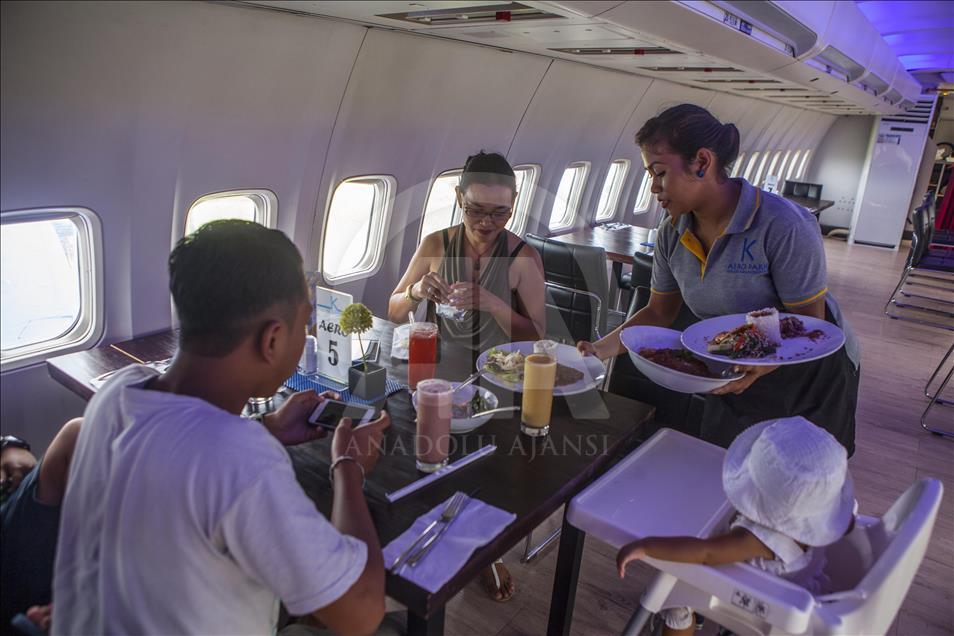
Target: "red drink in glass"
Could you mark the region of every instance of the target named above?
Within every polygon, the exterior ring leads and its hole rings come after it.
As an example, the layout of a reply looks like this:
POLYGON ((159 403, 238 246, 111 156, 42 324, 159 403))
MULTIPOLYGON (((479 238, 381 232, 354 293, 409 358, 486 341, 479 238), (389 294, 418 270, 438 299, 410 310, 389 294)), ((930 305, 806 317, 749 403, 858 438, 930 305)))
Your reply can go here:
POLYGON ((425 379, 433 378, 436 372, 438 337, 438 328, 435 323, 423 322, 417 322, 410 325, 409 343, 408 376, 408 383, 411 389, 416 389, 419 381, 425 379))

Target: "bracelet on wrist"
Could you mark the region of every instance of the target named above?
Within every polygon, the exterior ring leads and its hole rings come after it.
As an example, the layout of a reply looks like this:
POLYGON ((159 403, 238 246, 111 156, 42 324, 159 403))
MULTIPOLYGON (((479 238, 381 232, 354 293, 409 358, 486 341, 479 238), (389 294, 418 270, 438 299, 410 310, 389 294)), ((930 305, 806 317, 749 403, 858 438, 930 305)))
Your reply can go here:
POLYGON ((415 283, 412 283, 406 288, 405 293, 405 298, 411 302, 415 304, 419 304, 423 299, 416 298, 413 294, 413 287, 415 283))
POLYGON ((362 488, 364 487, 366 480, 366 475, 363 466, 354 457, 347 455, 342 455, 333 461, 329 468, 329 480, 333 486, 334 482, 334 469, 343 462, 353 462, 360 469, 362 477, 362 488))

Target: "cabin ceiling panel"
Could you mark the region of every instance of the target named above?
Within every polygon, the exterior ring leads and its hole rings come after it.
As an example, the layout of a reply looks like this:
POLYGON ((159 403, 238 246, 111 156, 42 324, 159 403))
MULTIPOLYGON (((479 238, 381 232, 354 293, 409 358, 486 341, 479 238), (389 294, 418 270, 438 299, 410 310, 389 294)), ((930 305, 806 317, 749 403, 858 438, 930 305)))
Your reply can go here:
MULTIPOLYGON (((736 92, 764 100, 790 104, 784 91, 811 89, 809 74, 826 74, 803 61, 823 53, 837 56, 846 51, 865 70, 876 44, 884 45, 878 33, 853 4, 841 2, 775 2, 767 9, 758 3, 722 1, 695 3, 667 2, 523 2, 543 15, 524 19, 513 13, 512 19, 473 12, 476 7, 487 6, 487 2, 301 2, 249 0, 245 4, 318 15, 333 16, 372 25, 547 56, 706 88, 722 92, 736 92), (758 25, 752 37, 720 23, 723 8, 738 19, 747 19, 758 25), (445 14, 429 23, 419 21, 431 10, 444 10, 445 14), (846 38, 837 25, 850 23, 852 38, 846 38), (756 92, 759 85, 781 89, 775 92, 756 92), (792 74, 789 65, 805 66, 805 72, 792 74), (752 82, 748 95, 740 84, 752 82), (718 74, 729 66, 732 77, 718 74), (829 50, 831 45, 844 51, 829 50)), ((899 107, 880 100, 866 100, 864 91, 839 80, 842 91, 858 112, 895 112, 899 107)))

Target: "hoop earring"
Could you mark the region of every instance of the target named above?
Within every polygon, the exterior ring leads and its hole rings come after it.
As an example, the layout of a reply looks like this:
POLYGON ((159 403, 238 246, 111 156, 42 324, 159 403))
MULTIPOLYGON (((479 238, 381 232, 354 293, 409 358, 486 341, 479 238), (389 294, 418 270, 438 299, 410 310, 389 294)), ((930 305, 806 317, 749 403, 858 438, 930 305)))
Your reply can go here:
POLYGON ((700 170, 697 172, 697 176, 700 178, 704 177, 705 173, 705 171, 704 170, 700 170))

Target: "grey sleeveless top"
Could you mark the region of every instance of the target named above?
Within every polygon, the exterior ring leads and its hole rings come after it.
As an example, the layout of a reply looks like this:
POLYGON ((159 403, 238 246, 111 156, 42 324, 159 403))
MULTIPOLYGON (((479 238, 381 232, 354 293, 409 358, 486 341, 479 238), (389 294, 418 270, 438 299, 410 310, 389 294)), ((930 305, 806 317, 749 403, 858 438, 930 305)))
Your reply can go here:
MULTIPOLYGON (((446 320, 436 314, 436 304, 428 299, 426 310, 427 320, 438 324, 443 345, 470 350, 472 359, 489 348, 512 341, 511 335, 501 328, 490 313, 471 310, 467 311, 461 321, 446 320)), ((489 264, 482 266, 476 278, 478 284, 503 300, 508 301, 513 311, 517 310, 517 299, 509 283, 509 270, 512 260, 525 244, 522 239, 508 255, 507 246, 507 230, 502 230, 490 254, 489 264)), ((463 224, 442 230, 445 256, 437 272, 450 284, 473 281, 471 273, 476 271, 474 259, 465 256, 465 233, 463 224)))

